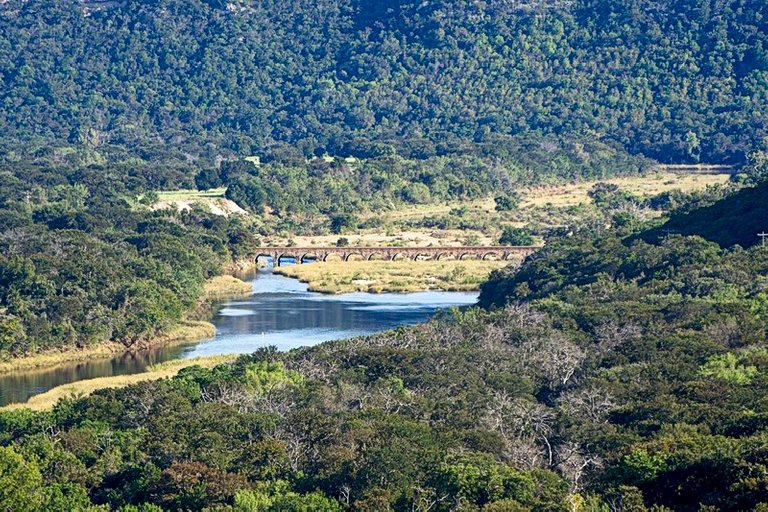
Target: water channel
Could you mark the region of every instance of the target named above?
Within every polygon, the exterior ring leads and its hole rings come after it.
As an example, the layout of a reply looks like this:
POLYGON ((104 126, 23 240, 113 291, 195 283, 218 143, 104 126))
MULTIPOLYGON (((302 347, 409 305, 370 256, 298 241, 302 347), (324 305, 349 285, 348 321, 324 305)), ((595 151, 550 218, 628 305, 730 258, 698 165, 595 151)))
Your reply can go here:
POLYGON ((437 310, 476 303, 477 293, 455 292, 423 292, 404 294, 380 294, 358 293, 331 295, 308 292, 306 284, 266 271, 258 271, 240 278, 252 281, 255 293, 249 297, 222 301, 216 305, 216 312, 213 322, 218 330, 215 338, 183 346, 162 347, 144 352, 126 354, 114 358, 67 364, 51 369, 22 372, 0 376, 0 405, 25 401, 30 397, 60 385, 91 378, 139 373, 154 364, 175 359, 236 353, 250 353, 260 347, 275 346, 281 350, 314 345, 325 341, 374 333, 403 325, 412 325, 428 320, 437 310))

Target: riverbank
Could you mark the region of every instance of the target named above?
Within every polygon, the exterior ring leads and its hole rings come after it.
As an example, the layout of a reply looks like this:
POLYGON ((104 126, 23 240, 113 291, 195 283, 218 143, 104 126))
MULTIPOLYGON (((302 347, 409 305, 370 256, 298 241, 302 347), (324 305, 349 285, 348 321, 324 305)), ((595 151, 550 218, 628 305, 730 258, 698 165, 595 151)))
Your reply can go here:
MULTIPOLYGON (((9 361, 0 362, 0 374, 13 372, 52 368, 62 364, 110 357, 122 354, 129 351, 123 344, 114 342, 105 342, 89 347, 69 347, 13 359, 9 361)), ((163 334, 143 344, 139 349, 191 342, 214 337, 216 333, 215 326, 208 322, 187 320, 163 334)))
POLYGON ((402 260, 400 261, 369 261, 319 262, 310 264, 279 267, 274 269, 274 273, 297 279, 307 284, 310 291, 333 294, 355 292, 381 293, 388 292, 414 292, 435 290, 446 291, 474 291, 479 289, 480 284, 486 280, 491 271, 515 263, 511 261, 482 261, 472 260, 412 261, 402 260))
POLYGON ((197 365, 208 368, 233 360, 237 356, 226 356, 213 356, 184 360, 175 360, 153 366, 145 372, 136 374, 105 377, 80 381, 56 387, 44 393, 33 396, 27 402, 8 405, 0 408, 0 411, 27 408, 37 411, 51 410, 60 399, 72 396, 86 396, 100 389, 126 387, 140 382, 173 377, 182 369, 190 366, 197 365))
MULTIPOLYGON (((106 358, 122 354, 126 352, 197 341, 214 337, 216 333, 216 328, 212 323, 204 321, 183 320, 167 332, 130 348, 118 342, 105 342, 86 347, 66 347, 0 362, 0 375, 12 372, 49 368, 53 368, 64 363, 69 363, 106 358)), ((206 301, 216 300, 232 297, 242 297, 250 295, 253 291, 252 285, 229 275, 222 275, 209 279, 204 286, 206 301)))
POLYGON ((253 293, 253 285, 230 275, 222 275, 209 279, 204 286, 205 295, 208 300, 214 300, 228 298, 238 298, 249 295, 253 293))

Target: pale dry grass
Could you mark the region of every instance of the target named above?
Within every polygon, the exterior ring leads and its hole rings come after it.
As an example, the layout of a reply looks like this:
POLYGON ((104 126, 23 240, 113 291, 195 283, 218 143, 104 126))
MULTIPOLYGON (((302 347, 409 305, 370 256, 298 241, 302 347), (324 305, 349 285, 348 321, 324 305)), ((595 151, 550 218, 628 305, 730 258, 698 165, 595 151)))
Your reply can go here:
POLYGON ((352 234, 336 235, 305 236, 285 237, 272 237, 264 241, 265 245, 286 246, 290 240, 295 246, 304 247, 318 246, 323 247, 335 246, 339 238, 347 238, 350 246, 379 247, 435 247, 440 246, 451 247, 463 245, 463 241, 469 236, 477 236, 479 245, 492 245, 497 241, 480 231, 472 230, 440 230, 434 229, 421 231, 414 230, 402 231, 390 235, 378 232, 369 232, 352 234))
POLYGON ((410 292, 432 290, 459 291, 470 291, 479 289, 479 285, 486 280, 491 271, 520 261, 443 260, 437 261, 366 261, 324 262, 275 268, 274 272, 308 283, 310 290, 326 293, 343 293, 359 291, 375 293, 386 292, 410 292))
POLYGON ((205 283, 204 288, 206 298, 211 299, 216 299, 247 296, 253 294, 253 288, 252 284, 243 281, 233 276, 227 275, 221 275, 210 279, 205 283))
MULTIPOLYGON (((598 181, 616 184, 623 190, 645 197, 677 189, 686 192, 701 190, 709 186, 728 183, 730 175, 717 175, 686 174, 662 172, 639 176, 633 176, 565 184, 527 187, 518 190, 522 197, 522 207, 537 207, 549 204, 556 206, 569 206, 592 202, 587 193, 598 181)), ((379 215, 390 221, 409 220, 417 220, 440 215, 448 215, 453 209, 462 208, 477 212, 485 212, 491 215, 495 214, 495 203, 492 197, 467 201, 458 201, 432 205, 416 205, 402 207, 395 211, 372 214, 366 214, 363 218, 379 215)))
POLYGON ((80 381, 56 387, 44 393, 32 397, 24 404, 11 404, 1 408, 0 410, 13 410, 27 408, 38 411, 51 410, 62 398, 87 396, 97 390, 107 388, 117 388, 129 386, 140 382, 174 377, 183 368, 196 365, 208 368, 233 360, 237 357, 233 355, 225 355, 223 356, 214 356, 183 360, 175 360, 153 366, 146 372, 138 374, 97 378, 80 381))
MULTIPOLYGON (((690 192, 704 189, 708 186, 725 184, 730 179, 730 175, 709 175, 666 173, 657 173, 649 175, 615 178, 600 181, 615 184, 621 189, 643 197, 647 197, 674 190, 680 190, 684 192, 690 192)), ((535 207, 550 204, 556 206, 567 206, 591 203, 591 199, 588 195, 589 190, 595 185, 596 181, 589 181, 579 183, 528 188, 521 191, 523 199, 522 207, 535 207)))
POLYGON ((226 188, 218 188, 205 191, 189 190, 168 191, 158 192, 158 201, 151 206, 152 210, 173 209, 181 211, 186 211, 191 209, 196 205, 202 206, 213 214, 227 217, 233 215, 247 215, 247 212, 233 201, 225 198, 225 194, 226 188))

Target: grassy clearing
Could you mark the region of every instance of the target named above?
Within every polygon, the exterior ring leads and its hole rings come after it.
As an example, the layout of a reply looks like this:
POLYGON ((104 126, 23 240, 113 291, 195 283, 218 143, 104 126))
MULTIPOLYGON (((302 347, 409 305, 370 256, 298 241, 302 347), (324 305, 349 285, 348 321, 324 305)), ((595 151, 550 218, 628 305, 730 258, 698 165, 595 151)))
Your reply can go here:
POLYGON ((487 278, 491 271, 513 263, 512 261, 442 260, 440 261, 366 261, 326 262, 292 266, 278 267, 274 272, 308 283, 310 290, 325 293, 343 293, 359 291, 375 293, 388 292, 410 292, 430 290, 461 291, 470 291, 479 289, 479 285, 487 278))
MULTIPOLYGON (((70 347, 0 362, 0 374, 19 371, 24 371, 55 367, 64 363, 76 362, 109 357, 126 352, 126 347, 120 343, 106 342, 89 347, 78 348, 70 347)), ((200 340, 215 337, 215 326, 209 322, 197 321, 182 321, 179 325, 164 334, 157 337, 144 344, 147 347, 168 345, 200 340)))
MULTIPOLYGON (((727 183, 730 175, 709 175, 666 173, 655 173, 649 175, 614 178, 599 181, 616 184, 622 189, 640 196, 650 196, 673 190, 688 192, 704 189, 708 186, 727 183)), ((598 181, 585 181, 558 185, 551 185, 528 187, 518 190, 522 197, 522 207, 536 207, 551 204, 557 206, 570 206, 591 203, 588 192, 598 181)), ((402 220, 416 220, 439 215, 448 215, 452 210, 463 208, 495 214, 495 203, 493 198, 484 198, 471 201, 461 201, 430 205, 413 205, 383 214, 387 220, 397 221, 402 220)), ((360 217, 367 218, 376 216, 379 214, 369 213, 360 217)))
MULTIPOLYGON (((680 190, 684 192, 690 192, 703 189, 709 186, 726 183, 729 179, 730 175, 708 175, 665 173, 657 173, 652 175, 625 177, 604 180, 604 182, 615 184, 621 189, 643 197, 647 197, 674 190, 680 190)), ((569 206, 587 203, 591 203, 588 193, 596 182, 590 181, 586 182, 529 188, 522 190, 523 201, 522 206, 543 206, 549 204, 556 206, 569 206)))
POLYGON ((147 372, 131 375, 106 377, 86 380, 60 386, 33 397, 24 404, 13 404, 0 408, 0 410, 12 410, 26 408, 38 411, 49 410, 62 398, 87 396, 99 389, 124 387, 141 382, 173 377, 183 368, 193 365, 197 365, 208 368, 233 360, 236 356, 229 355, 225 356, 216 356, 204 357, 186 360, 177 360, 159 364, 151 367, 147 372))
MULTIPOLYGON (((529 225, 547 226, 566 225, 572 223, 574 219, 597 213, 588 194, 597 181, 588 181, 558 185, 546 185, 519 189, 521 200, 520 208, 511 212, 499 212, 495 210, 495 201, 491 196, 470 201, 457 201, 439 204, 402 206, 393 211, 362 212, 358 215, 362 221, 377 219, 382 226, 343 235, 303 236, 274 236, 266 239, 264 243, 274 245, 286 245, 290 241, 300 246, 332 246, 342 236, 349 240, 350 245, 371 246, 450 246, 476 244, 481 245, 494 245, 498 240, 501 226, 510 225, 521 227, 529 225), (423 224, 436 226, 431 228, 420 226, 423 224), (459 229, 458 224, 467 226, 459 229)), ((709 186, 723 184, 729 180, 729 175, 707 175, 664 173, 660 172, 641 176, 624 177, 604 180, 638 196, 646 197, 677 189, 686 192, 701 190, 709 186)))
POLYGON ((225 198, 225 194, 226 188, 218 188, 205 191, 189 190, 168 191, 158 192, 158 200, 150 206, 153 210, 170 209, 175 209, 181 211, 189 210, 196 206, 204 209, 215 215, 225 216, 236 215, 247 215, 246 211, 234 202, 225 198))
POLYGON ((376 232, 366 232, 353 234, 335 235, 299 236, 289 237, 271 237, 265 241, 268 245, 285 246, 290 239, 296 245, 301 247, 324 246, 322 247, 334 246, 339 238, 343 237, 347 238, 351 246, 378 247, 431 247, 439 246, 452 247, 464 245, 467 237, 473 234, 477 239, 477 245, 494 245, 496 240, 476 230, 442 230, 436 229, 427 231, 411 230, 399 230, 396 235, 376 232))
POLYGON ((204 289, 206 298, 211 299, 218 299, 230 297, 239 297, 251 295, 253 292, 253 288, 252 284, 248 283, 229 275, 221 275, 208 280, 205 284, 204 289))
POLYGON ((224 197, 226 188, 222 187, 205 191, 191 190, 164 191, 158 192, 158 201, 169 201, 192 200, 204 198, 215 198, 224 197))

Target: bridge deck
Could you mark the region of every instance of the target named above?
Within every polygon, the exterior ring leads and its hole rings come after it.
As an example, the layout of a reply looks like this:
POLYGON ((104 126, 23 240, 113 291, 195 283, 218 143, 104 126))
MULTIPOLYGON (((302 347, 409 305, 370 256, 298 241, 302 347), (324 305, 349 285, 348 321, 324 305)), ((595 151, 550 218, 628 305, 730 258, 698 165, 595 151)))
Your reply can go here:
POLYGON ((271 257, 278 267, 282 258, 293 258, 300 264, 309 259, 320 261, 325 261, 331 256, 335 256, 344 261, 349 261, 353 256, 366 260, 371 260, 377 257, 384 260, 406 259, 414 261, 425 257, 439 260, 450 256, 456 259, 464 259, 468 257, 474 257, 478 259, 487 259, 492 258, 504 260, 510 259, 514 255, 528 256, 542 247, 538 246, 471 246, 449 247, 365 247, 347 246, 341 247, 331 246, 315 247, 260 247, 258 257, 271 257))

